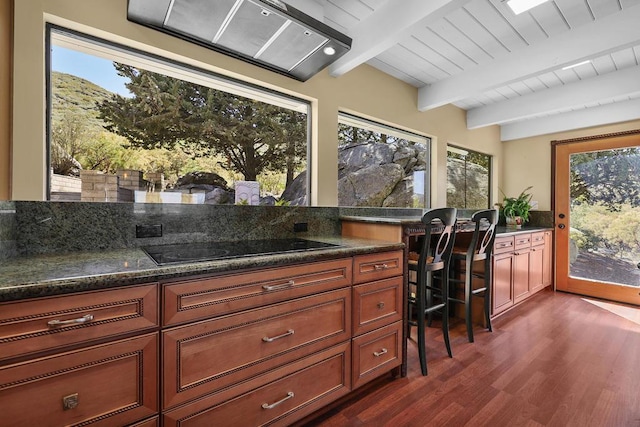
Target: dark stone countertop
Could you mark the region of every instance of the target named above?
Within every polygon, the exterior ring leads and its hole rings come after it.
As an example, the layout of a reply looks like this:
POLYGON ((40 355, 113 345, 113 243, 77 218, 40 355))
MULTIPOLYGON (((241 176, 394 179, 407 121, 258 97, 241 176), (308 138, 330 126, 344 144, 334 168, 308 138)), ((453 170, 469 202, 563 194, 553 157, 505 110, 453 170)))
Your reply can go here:
POLYGON ((554 229, 550 227, 538 226, 524 226, 520 229, 516 229, 512 227, 498 226, 496 229, 496 235, 512 235, 524 233, 538 232, 541 231, 551 230, 554 229))
POLYGON ((120 286, 146 283, 194 275, 208 274, 254 268, 260 268, 315 261, 400 249, 404 247, 402 243, 393 243, 382 241, 334 237, 309 237, 308 240, 316 240, 340 245, 341 246, 304 252, 290 252, 278 254, 244 257, 214 261, 198 262, 164 266, 157 266, 144 251, 138 248, 75 252, 14 258, 2 261, 0 265, 0 302, 102 289, 120 286))
MULTIPOLYGON (((421 225, 421 217, 417 216, 396 216, 392 217, 360 216, 343 216, 339 216, 342 221, 350 221, 367 223, 380 224, 398 225, 402 226, 421 225)), ((496 235, 506 235, 542 231, 552 229, 549 227, 526 225, 520 229, 516 229, 512 227, 500 226, 496 227, 496 235)), ((458 222, 470 223, 470 218, 457 218, 458 222)), ((473 228, 464 227, 464 231, 473 231, 473 228)))

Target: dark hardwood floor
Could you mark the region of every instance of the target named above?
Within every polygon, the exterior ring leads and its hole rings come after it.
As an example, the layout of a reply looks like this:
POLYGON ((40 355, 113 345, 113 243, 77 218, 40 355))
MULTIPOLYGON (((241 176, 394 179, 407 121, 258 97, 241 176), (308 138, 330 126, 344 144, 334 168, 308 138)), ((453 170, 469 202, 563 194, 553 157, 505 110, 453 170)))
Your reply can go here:
MULTIPOLYGON (((428 377, 421 376, 415 341, 409 341, 408 376, 396 379, 386 378, 363 395, 345 403, 307 425, 315 426, 563 426, 640 426, 640 307, 619 306, 605 301, 589 302, 588 298, 545 290, 494 321, 493 333, 476 328, 475 343, 468 343, 463 323, 456 321, 451 330, 453 358, 447 356, 439 325, 435 324, 427 332, 428 377)), ((415 327, 411 335, 415 339, 415 327)))

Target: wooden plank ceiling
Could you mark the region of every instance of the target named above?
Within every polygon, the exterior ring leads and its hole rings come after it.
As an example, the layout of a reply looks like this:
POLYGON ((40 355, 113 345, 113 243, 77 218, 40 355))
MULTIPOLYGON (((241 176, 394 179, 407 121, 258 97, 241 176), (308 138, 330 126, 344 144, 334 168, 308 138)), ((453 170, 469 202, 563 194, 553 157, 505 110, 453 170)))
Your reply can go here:
POLYGON ((516 16, 504 1, 494 0, 291 0, 291 4, 305 11, 305 2, 322 11, 324 22, 354 38, 352 50, 330 67, 330 73, 337 78, 364 62, 419 89, 417 109, 424 111, 451 103, 466 110, 468 128, 476 128, 496 124, 501 126, 502 141, 629 120, 640 119, 640 0, 551 0, 516 16), (566 70, 562 68, 587 60, 585 64, 566 70))

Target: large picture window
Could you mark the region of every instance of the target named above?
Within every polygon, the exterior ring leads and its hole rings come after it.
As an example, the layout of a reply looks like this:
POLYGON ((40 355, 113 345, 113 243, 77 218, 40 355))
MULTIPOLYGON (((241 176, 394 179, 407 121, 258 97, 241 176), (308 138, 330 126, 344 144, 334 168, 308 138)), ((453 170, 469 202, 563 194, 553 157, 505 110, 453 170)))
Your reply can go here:
POLYGON ((308 201, 309 103, 218 75, 52 26, 49 30, 49 192, 50 200, 113 201, 230 204, 259 204, 306 205, 308 201))
POLYGON ((429 169, 430 149, 430 138, 367 120, 340 112, 338 120, 338 138, 339 142, 338 163, 338 206, 386 207, 428 208, 430 197, 430 173, 429 169))
POLYGON ((447 146, 447 206, 462 209, 486 209, 490 207, 491 169, 491 156, 481 153, 453 146, 447 146))

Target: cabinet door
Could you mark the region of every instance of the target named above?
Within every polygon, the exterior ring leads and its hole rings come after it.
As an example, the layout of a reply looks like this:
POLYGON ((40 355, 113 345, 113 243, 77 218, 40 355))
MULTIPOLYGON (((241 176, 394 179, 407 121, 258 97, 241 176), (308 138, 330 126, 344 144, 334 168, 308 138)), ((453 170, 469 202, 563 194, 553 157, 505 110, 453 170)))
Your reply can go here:
POLYGON ((157 411, 158 334, 154 333, 75 351, 7 366, 0 368, 0 405, 2 409, 2 426, 65 426, 72 425, 123 426, 154 415, 157 411))
POLYGON ((529 289, 532 294, 541 290, 544 286, 543 276, 544 260, 544 246, 537 246, 531 248, 529 259, 529 289))
POLYGON ((530 258, 531 252, 530 250, 521 250, 515 253, 514 252, 513 273, 513 295, 514 303, 517 303, 527 298, 530 294, 529 279, 530 258))
POLYGON ((552 266, 553 262, 552 234, 551 231, 544 231, 544 244, 543 267, 543 286, 548 286, 552 284, 553 270, 552 266))
POLYGON ((402 322, 397 322, 392 324, 360 336, 353 339, 352 351, 353 358, 352 377, 352 388, 354 389, 378 377, 384 372, 401 365, 402 337, 402 322))
POLYGON ((353 287, 353 322, 353 336, 372 331, 380 327, 402 319, 403 308, 402 285, 402 277, 399 276, 394 278, 382 280, 353 287))
POLYGON ((493 303, 492 308, 492 314, 495 315, 505 310, 513 305, 512 273, 514 260, 514 255, 511 253, 504 253, 506 254, 495 255, 493 262, 493 280, 492 299, 493 303))

